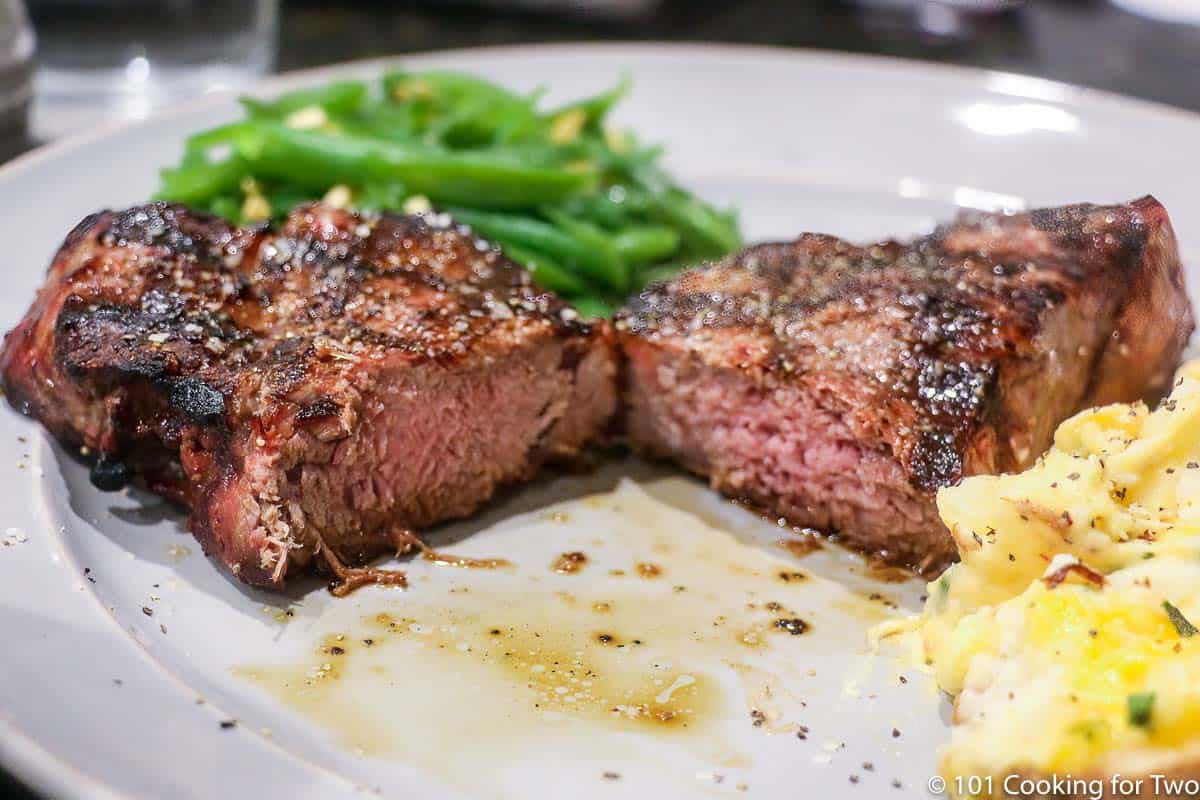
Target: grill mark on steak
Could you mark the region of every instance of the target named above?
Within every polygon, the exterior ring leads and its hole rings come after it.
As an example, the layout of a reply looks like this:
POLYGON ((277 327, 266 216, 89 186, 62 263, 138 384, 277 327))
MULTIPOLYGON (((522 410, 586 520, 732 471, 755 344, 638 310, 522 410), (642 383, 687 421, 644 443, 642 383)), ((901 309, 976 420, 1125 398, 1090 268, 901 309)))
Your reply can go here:
POLYGON ((1120 206, 1079 205, 1009 216, 973 212, 915 242, 856 246, 825 235, 805 234, 794 242, 760 245, 645 290, 617 315, 616 326, 627 363, 626 420, 635 445, 645 452, 676 458, 727 492, 786 513, 800 524, 834 528, 866 550, 887 550, 892 559, 937 568, 953 556, 952 542, 933 512, 933 493, 971 473, 1021 469, 1043 450, 1059 420, 1083 405, 1135 399, 1163 389, 1194 326, 1167 212, 1150 197, 1120 206), (894 533, 881 529, 889 523, 866 507, 884 493, 895 503, 894 533), (838 440, 789 416, 796 412, 839 422, 838 440), (879 482, 871 501, 859 490, 854 458, 879 482), (845 472, 842 486, 826 483, 827 463, 835 460, 845 472), (810 491, 797 485, 804 480, 822 488, 810 491))
POLYGON ((334 401, 328 398, 320 398, 302 406, 299 410, 296 415, 297 420, 302 421, 321 419, 331 417, 336 417, 341 410, 341 406, 334 401))
POLYGON ((615 409, 615 356, 607 324, 589 324, 496 250, 461 227, 420 217, 362 216, 316 204, 295 210, 276 233, 260 225, 239 230, 218 218, 162 202, 90 216, 68 234, 29 313, 6 338, 0 368, 11 401, 70 445, 85 445, 106 464, 122 463, 155 491, 191 506, 190 526, 205 548, 246 582, 279 587, 289 568, 347 569, 391 548, 396 526, 418 528, 468 513, 504 483, 527 479, 550 455, 571 456, 600 431, 615 409))

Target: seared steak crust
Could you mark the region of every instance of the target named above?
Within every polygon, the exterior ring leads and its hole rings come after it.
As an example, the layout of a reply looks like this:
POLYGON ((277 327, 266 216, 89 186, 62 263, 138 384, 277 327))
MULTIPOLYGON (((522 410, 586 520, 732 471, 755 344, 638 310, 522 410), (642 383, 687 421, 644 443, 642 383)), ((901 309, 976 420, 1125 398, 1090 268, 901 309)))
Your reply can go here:
POLYGON ((1172 230, 1163 206, 1149 197, 1121 206, 1078 205, 1009 216, 973 213, 913 243, 884 242, 863 248, 828 236, 807 234, 790 243, 761 245, 642 292, 616 319, 617 337, 627 359, 627 426, 634 445, 651 454, 669 456, 710 477, 715 487, 767 507, 796 523, 822 528, 887 559, 934 572, 953 558, 955 548, 932 508, 935 491, 970 474, 1022 469, 1045 449, 1058 422, 1082 406, 1135 399, 1163 390, 1194 327, 1172 230))
POLYGON ((357 563, 409 541, 404 531, 469 513, 502 483, 529 478, 548 457, 574 455, 615 409, 614 362, 608 326, 588 323, 486 243, 442 217, 362 216, 320 205, 298 208, 276 233, 263 226, 239 229, 213 217, 157 203, 88 217, 66 239, 30 312, 6 338, 0 366, 10 401, 43 422, 59 439, 98 454, 101 475, 111 478, 114 461, 141 476, 150 488, 192 507, 191 529, 207 550, 247 582, 278 587, 291 566, 307 566, 326 547, 343 563, 357 563))

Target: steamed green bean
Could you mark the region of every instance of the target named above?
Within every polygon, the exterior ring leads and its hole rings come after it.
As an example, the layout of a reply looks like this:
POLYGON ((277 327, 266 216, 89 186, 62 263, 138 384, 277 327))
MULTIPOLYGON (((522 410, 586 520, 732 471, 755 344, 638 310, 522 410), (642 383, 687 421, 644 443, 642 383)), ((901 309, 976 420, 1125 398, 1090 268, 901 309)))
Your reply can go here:
POLYGON ((634 268, 659 262, 675 254, 681 243, 681 235, 668 226, 644 226, 630 227, 616 234, 614 238, 614 244, 618 253, 625 262, 634 268))
POLYGON ((361 107, 368 95, 368 88, 365 83, 354 81, 333 82, 323 87, 307 88, 293 91, 280 96, 271 101, 262 101, 248 97, 242 98, 241 103, 253 117, 281 120, 296 112, 319 106, 328 115, 351 113, 361 107))
POLYGON ((671 276, 689 262, 722 256, 742 245, 735 216, 701 201, 683 189, 657 164, 662 150, 610 125, 611 112, 631 88, 627 77, 608 90, 543 110, 541 88, 524 94, 465 73, 438 71, 391 71, 378 82, 344 81, 296 90, 271 99, 244 98, 245 117, 190 136, 180 163, 162 171, 158 196, 242 222, 282 219, 297 204, 321 199, 363 211, 446 211, 527 268, 539 283, 571 300, 584 315, 605 315, 648 281, 671 276))
POLYGON ((569 295, 579 295, 588 292, 588 284, 545 254, 510 242, 498 241, 507 256, 521 264, 530 271, 536 281, 544 288, 569 295))
POLYGON ((566 266, 574 267, 584 274, 614 289, 624 289, 623 271, 613 252, 596 248, 551 223, 530 217, 472 210, 451 206, 448 210, 453 218, 471 227, 482 236, 514 243, 548 255, 566 266))

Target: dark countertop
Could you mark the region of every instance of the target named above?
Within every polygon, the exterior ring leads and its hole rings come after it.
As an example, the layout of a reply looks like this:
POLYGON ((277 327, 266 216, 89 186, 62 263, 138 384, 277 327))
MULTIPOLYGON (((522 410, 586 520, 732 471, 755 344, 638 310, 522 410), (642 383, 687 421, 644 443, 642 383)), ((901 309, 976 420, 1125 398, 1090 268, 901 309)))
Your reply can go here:
MULTIPOLYGON (((547 42, 640 40, 728 42, 870 53, 1012 71, 1130 95, 1200 111, 1200 26, 1173 25, 1128 14, 1104 0, 1027 0, 1022 9, 975 19, 970 36, 936 37, 921 33, 910 14, 892 10, 907 0, 663 0, 654 13, 635 18, 610 19, 579 13, 572 15, 496 10, 485 0, 422 0, 402 4, 381 0, 332 3, 315 0, 281 0, 277 70, 285 71, 359 59, 450 48, 547 42)), ((23 136, 0 131, 0 163, 36 144, 23 136)), ((98 0, 33 0, 63 8, 54 14, 87 13, 79 9, 98 0)), ((105 24, 120 25, 119 17, 105 24)))
MULTIPOLYGON (((568 17, 489 10, 458 3, 432 2, 400 5, 382 0, 337 4, 307 0, 291 0, 281 11, 278 69, 283 71, 349 60, 456 47, 565 41, 630 40, 706 41, 816 48, 880 54, 1013 71, 1131 95, 1200 111, 1200 27, 1173 26, 1123 13, 1102 0, 1032 0, 1021 10, 978 21, 973 35, 958 39, 940 39, 921 34, 906 15, 885 11, 873 11, 835 0, 741 0, 666 0, 654 15, 634 20, 607 20, 584 16, 568 17)), ((0 798, 33 798, 0 770, 0 798)), ((0 160, 30 147, 29 140, 15 137, 0 141, 0 160)))
POLYGON ((657 14, 636 21, 608 21, 585 17, 569 18, 495 12, 455 3, 426 3, 401 9, 388 2, 359 2, 348 8, 310 1, 288 3, 282 19, 279 69, 287 70, 346 60, 454 47, 558 41, 603 40, 709 41, 816 48, 880 54, 1014 71, 1093 87, 1200 110, 1200 27, 1175 26, 1127 14, 1103 0, 1031 0, 1018 11, 980 21, 974 36, 956 41, 937 41, 917 33, 904 15, 862 8, 839 0, 665 0, 657 14))

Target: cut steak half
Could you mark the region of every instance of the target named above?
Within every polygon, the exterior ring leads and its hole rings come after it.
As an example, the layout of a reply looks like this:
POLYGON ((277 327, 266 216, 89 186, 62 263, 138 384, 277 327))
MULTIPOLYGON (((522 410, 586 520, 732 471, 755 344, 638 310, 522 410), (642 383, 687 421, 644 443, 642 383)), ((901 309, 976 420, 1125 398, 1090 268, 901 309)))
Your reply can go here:
POLYGON ((119 483, 126 472, 139 476, 150 489, 191 506, 190 528, 208 552, 248 583, 279 588, 290 571, 317 564, 338 571, 414 542, 408 531, 469 514, 502 484, 527 479, 549 458, 574 456, 606 424, 616 407, 615 358, 609 326, 583 323, 574 310, 533 284, 528 274, 445 217, 361 216, 321 205, 298 208, 277 233, 262 227, 235 229, 219 219, 163 203, 89 216, 66 238, 30 311, 6 339, 0 365, 9 399, 67 444, 99 455, 93 474, 98 483, 119 483))
POLYGON ((955 558, 954 544, 935 513, 935 491, 970 474, 1022 470, 1045 449, 1059 421, 1082 407, 1154 395, 1165 388, 1194 327, 1173 232, 1164 207, 1149 197, 1118 206, 1075 205, 1010 216, 972 213, 909 245, 890 241, 861 248, 828 236, 804 235, 792 243, 761 245, 642 292, 616 319, 617 339, 627 361, 625 427, 634 446, 651 455, 668 457, 710 478, 712 486, 798 524, 821 529, 866 552, 931 574, 955 558))

